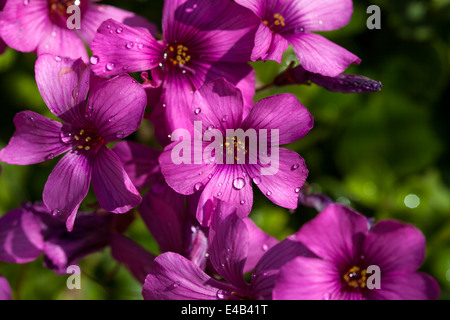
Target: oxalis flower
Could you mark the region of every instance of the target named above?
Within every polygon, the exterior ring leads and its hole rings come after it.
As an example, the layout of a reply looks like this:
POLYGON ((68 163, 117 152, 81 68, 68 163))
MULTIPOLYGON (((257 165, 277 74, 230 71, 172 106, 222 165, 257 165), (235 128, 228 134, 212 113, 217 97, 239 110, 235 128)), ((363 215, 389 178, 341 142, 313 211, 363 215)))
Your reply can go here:
POLYGON ((415 271, 423 264, 425 249, 425 239, 422 233, 413 226, 392 220, 383 220, 370 227, 368 218, 340 204, 330 204, 326 209, 300 229, 294 237, 309 249, 318 257, 297 257, 281 268, 273 293, 274 299, 335 299, 339 300, 370 299, 409 299, 414 300, 437 299, 439 295, 439 287, 435 279, 424 273, 415 271))
POLYGON ((294 95, 288 94, 277 95, 260 100, 251 110, 247 117, 243 118, 243 99, 240 91, 224 79, 219 79, 213 82, 206 84, 195 93, 191 111, 191 118, 195 127, 193 138, 187 130, 177 130, 172 135, 173 143, 166 147, 159 159, 161 170, 169 186, 179 193, 189 195, 201 191, 196 215, 199 222, 205 226, 209 226, 211 217, 205 213, 204 207, 208 200, 212 201, 215 197, 237 208, 238 215, 243 218, 249 215, 253 202, 252 180, 266 197, 276 204, 291 209, 297 208, 299 192, 306 179, 308 172, 304 161, 297 153, 277 146, 297 141, 305 136, 313 126, 313 117, 294 95))
POLYGON ((0 25, 0 34, 7 45, 21 52, 35 52, 39 55, 43 53, 49 53, 76 59, 81 57, 84 61, 88 61, 88 57, 85 44, 90 44, 97 29, 104 20, 112 18, 130 25, 149 27, 154 33, 156 30, 155 26, 133 13, 112 6, 95 4, 99 0, 8 0, 2 14, 0 25), (72 23, 70 18, 74 13, 67 13, 67 9, 73 5, 78 6, 80 13, 79 20, 81 29, 69 29, 67 25, 72 23))
POLYGON ((212 205, 215 212, 208 236, 209 249, 208 258, 218 276, 210 276, 194 263, 181 255, 171 252, 161 254, 154 261, 152 272, 147 276, 142 291, 144 299, 153 300, 178 300, 182 299, 199 300, 271 299, 273 287, 280 267, 295 257, 304 255, 308 256, 313 254, 301 243, 287 238, 279 243, 273 238, 269 237, 237 216, 235 209, 227 204, 219 201, 212 205), (252 271, 250 283, 244 277, 244 273, 252 271), (255 239, 263 239, 267 242, 262 242, 255 239), (248 259, 252 261, 249 268, 248 259), (219 281, 220 276, 224 281, 219 281))
POLYGON ((108 143, 124 138, 136 131, 142 121, 146 102, 145 91, 139 83, 126 74, 101 82, 90 88, 89 84, 90 71, 80 59, 76 60, 50 55, 43 55, 37 60, 35 69, 38 88, 44 100, 51 112, 64 122, 55 121, 30 111, 24 111, 17 114, 14 119, 16 130, 8 145, 0 151, 0 159, 5 163, 25 165, 39 163, 67 152, 54 168, 48 179, 43 192, 43 202, 53 214, 65 217, 68 230, 72 230, 77 210, 89 189, 90 182, 101 207, 109 212, 118 213, 126 212, 140 203, 142 197, 131 182, 116 154, 106 147, 108 143))
POLYGON ((242 90, 247 106, 251 106, 254 93, 254 71, 248 63, 258 22, 257 18, 248 10, 231 1, 214 0, 200 1, 174 0, 164 2, 162 21, 163 41, 156 41, 147 29, 139 28, 131 28, 112 20, 105 21, 99 28, 91 46, 93 53, 91 61, 93 71, 100 76, 116 75, 125 72, 151 71, 151 79, 145 82, 154 108, 150 119, 155 125, 156 133, 161 143, 166 146, 170 141, 166 136, 176 129, 190 127, 188 110, 191 104, 194 91, 202 86, 205 82, 214 80, 219 77, 224 77, 242 90), (121 32, 109 32, 121 29, 121 32))
POLYGON ((319 31, 328 31, 338 29, 349 23, 353 10, 352 0, 236 0, 235 2, 252 10, 260 19, 260 24, 256 33, 254 47, 252 54, 252 60, 273 60, 280 62, 283 53, 291 44, 302 66, 308 71, 334 77, 340 74, 352 63, 359 64, 361 60, 356 56, 345 49, 328 40, 322 36, 310 32, 319 31))

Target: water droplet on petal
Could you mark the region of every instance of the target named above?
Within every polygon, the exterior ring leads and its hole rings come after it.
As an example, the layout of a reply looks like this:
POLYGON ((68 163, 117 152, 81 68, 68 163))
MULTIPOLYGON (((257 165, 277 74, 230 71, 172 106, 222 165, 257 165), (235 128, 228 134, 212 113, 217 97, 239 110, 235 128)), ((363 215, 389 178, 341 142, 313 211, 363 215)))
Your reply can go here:
POLYGON ((221 197, 219 196, 222 196, 222 192, 218 192, 217 195, 217 196, 221 197))
POLYGON ((228 293, 229 295, 228 291, 221 289, 219 289, 216 294, 218 299, 223 300, 227 299, 228 293))
POLYGON ((51 153, 47 156, 47 160, 49 160, 54 159, 55 155, 52 153, 51 153))
POLYGON ((116 135, 117 137, 117 138, 121 139, 124 138, 125 135, 123 131, 118 131, 116 135))
POLYGON ((52 213, 53 216, 58 216, 62 215, 63 211, 57 208, 58 209, 53 210, 52 213))
POLYGON ((55 59, 57 62, 61 62, 62 61, 61 57, 57 56, 56 55, 55 59))
POLYGON ((178 281, 174 283, 173 284, 173 288, 176 288, 180 286, 180 282, 178 281))
POLYGON ((201 109, 200 108, 196 108, 194 111, 194 112, 197 116, 201 111, 201 109))
POLYGON ((295 188, 295 193, 299 193, 301 189, 302 188, 299 187, 295 188))
POLYGON ((252 179, 255 184, 258 185, 260 182, 261 184, 261 178, 257 176, 252 179))
POLYGON ((144 48, 144 45, 142 44, 138 44, 138 49, 140 49, 140 50, 144 48))
POLYGON ((245 185, 245 181, 244 179, 239 177, 239 178, 234 179, 233 183, 233 187, 238 190, 242 189, 245 185))
POLYGON ((271 196, 272 192, 271 194, 271 191, 269 191, 265 194, 268 196, 271 196))
POLYGON ((204 187, 202 183, 200 182, 198 183, 196 183, 194 187, 196 191, 198 191, 202 189, 204 187))
POLYGON ((30 2, 30 0, 23 0, 23 4, 26 5, 28 5, 30 2))
POLYGON ((263 244, 262 249, 263 251, 267 251, 268 249, 268 245, 267 244, 263 244))
POLYGON ((35 120, 33 116, 30 116, 29 119, 31 122, 35 122, 33 121, 35 120))
POLYGON ((116 30, 117 35, 118 34, 122 33, 123 29, 122 27, 118 27, 116 30))
POLYGON ((221 120, 223 121, 221 122, 226 122, 228 119, 229 118, 228 115, 224 115, 221 120))
POLYGON ((298 163, 293 165, 292 164, 291 171, 297 170, 299 168, 299 164, 298 163))
POLYGON ((209 258, 210 254, 208 252, 206 253, 205 254, 205 258, 209 258))
POLYGON ((212 124, 208 126, 207 129, 209 131, 210 131, 214 129, 214 124, 213 126, 212 124))
POLYGON ((134 47, 134 43, 133 42, 129 42, 126 44, 126 48, 128 49, 132 49, 134 47))
POLYGON ((94 65, 98 64, 99 60, 100 59, 96 56, 92 56, 90 59, 91 64, 94 65))
POLYGON ((213 175, 211 174, 209 174, 208 177, 210 179, 212 179, 213 175))
POLYGON ((106 68, 108 71, 112 71, 113 70, 115 66, 114 63, 108 63, 106 66, 106 68))
POLYGON ((245 200, 241 200, 240 203, 242 205, 243 205, 247 202, 245 200))
POLYGON ((115 116, 111 116, 108 121, 111 122, 115 120, 115 116))

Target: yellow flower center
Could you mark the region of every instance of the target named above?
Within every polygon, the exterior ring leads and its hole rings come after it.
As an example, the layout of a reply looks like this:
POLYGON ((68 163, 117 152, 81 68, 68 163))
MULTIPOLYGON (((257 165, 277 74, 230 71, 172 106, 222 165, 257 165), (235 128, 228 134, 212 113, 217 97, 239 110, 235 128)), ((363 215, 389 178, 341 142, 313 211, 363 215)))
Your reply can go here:
POLYGON ((349 287, 354 288, 365 288, 366 286, 366 282, 367 278, 366 273, 366 269, 362 269, 358 266, 354 266, 348 270, 344 275, 343 278, 349 287))

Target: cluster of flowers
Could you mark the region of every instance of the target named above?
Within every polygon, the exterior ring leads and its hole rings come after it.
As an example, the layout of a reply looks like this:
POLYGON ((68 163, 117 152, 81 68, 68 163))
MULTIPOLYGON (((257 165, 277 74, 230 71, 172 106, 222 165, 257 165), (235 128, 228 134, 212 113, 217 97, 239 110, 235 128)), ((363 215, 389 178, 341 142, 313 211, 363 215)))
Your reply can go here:
MULTIPOLYGON (((230 129, 278 130, 277 143, 285 145, 302 139, 313 127, 313 117, 293 94, 281 94, 262 99, 254 105, 255 77, 250 61, 281 60, 282 54, 291 44, 300 63, 296 68, 290 67, 274 81, 277 85, 315 83, 331 91, 364 93, 381 90, 381 83, 361 76, 342 74, 351 63, 361 63, 357 56, 314 32, 338 29, 349 23, 353 10, 351 0, 165 0, 162 18, 162 36, 155 26, 135 14, 90 0, 6 0, 0 19, 0 35, 7 46, 22 52, 36 52, 35 78, 40 94, 50 110, 61 122, 53 120, 31 111, 19 112, 14 119, 16 130, 7 146, 0 151, 0 161, 11 164, 28 165, 42 162, 64 154, 51 173, 43 189, 42 202, 25 204, 0 218, 0 261, 25 264, 44 254, 45 265, 59 273, 81 258, 109 246, 113 257, 126 266, 143 285, 142 295, 146 299, 438 299, 439 286, 431 276, 417 271, 424 259, 425 238, 414 226, 391 220, 373 223, 364 216, 321 195, 306 192, 304 186, 308 173, 304 160, 296 152, 276 146, 279 157, 276 170, 268 166, 266 157, 275 150, 262 154, 238 139, 214 141, 233 150, 241 148, 245 160, 255 154, 257 162, 223 163, 224 154, 209 151, 209 161, 174 163, 173 153, 192 159, 198 156, 189 148, 183 148, 187 137, 172 134, 181 129, 195 137, 196 129, 203 136, 214 130, 224 134, 230 129), (299 204, 316 208, 320 213, 296 233, 280 241, 262 231, 248 218, 253 204, 253 183, 273 204, 294 210, 299 204), (158 244, 162 254, 155 256, 124 235, 134 216, 135 207, 158 244), (129 140, 119 141, 110 149, 109 144, 127 137, 137 130, 144 118, 153 123, 156 137, 165 150, 161 152, 129 140), (82 29, 67 30, 67 8, 74 4, 80 7, 82 29), (92 212, 77 211, 91 187, 98 201, 98 208, 92 212), (369 267, 374 265, 381 269, 381 288, 368 288, 369 267), (128 74, 142 71, 140 83, 128 74), (201 121, 201 128, 194 127, 194 121, 201 121), (85 44, 93 51, 89 58, 85 44)), ((11 298, 11 291, 5 279, 0 276, 0 298, 11 298)), ((204 153, 208 154, 209 144, 204 141, 191 141, 204 153)))

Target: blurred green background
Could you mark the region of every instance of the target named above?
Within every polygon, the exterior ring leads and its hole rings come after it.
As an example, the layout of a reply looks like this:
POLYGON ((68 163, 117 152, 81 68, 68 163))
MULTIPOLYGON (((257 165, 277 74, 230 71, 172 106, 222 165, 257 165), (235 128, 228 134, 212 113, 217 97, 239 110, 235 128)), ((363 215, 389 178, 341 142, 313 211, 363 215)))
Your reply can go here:
MULTIPOLYGON (((442 290, 441 299, 450 299, 450 166, 448 110, 450 103, 450 0, 419 1, 401 0, 354 1, 354 13, 350 24, 339 30, 322 34, 362 58, 362 65, 349 67, 346 73, 363 75, 382 82, 382 92, 367 94, 350 94, 332 93, 314 85, 276 87, 256 93, 255 101, 272 94, 286 92, 294 93, 315 117, 315 127, 304 139, 287 147, 297 151, 304 157, 310 172, 307 182, 314 192, 322 192, 336 201, 349 205, 367 216, 379 219, 392 218, 413 224, 423 232, 427 239, 427 253, 425 263, 421 269, 437 279, 442 290), (381 30, 370 30, 366 27, 367 7, 374 4, 381 8, 381 30)), ((111 258, 109 248, 80 260, 82 275, 82 290, 68 290, 66 286, 67 275, 58 275, 42 266, 42 259, 23 265, 13 265, 0 262, 0 273, 8 279, 13 289, 13 299, 141 299, 141 286, 128 272, 111 258)), ((35 55, 19 53, 9 49, 0 58, 0 147, 5 146, 14 131, 12 119, 20 110, 31 110, 51 116, 41 98, 34 80, 35 55)), ((24 202, 40 200, 45 181, 58 159, 31 166, 16 166, 3 164, 0 179, 0 216, 24 202)), ((315 210, 303 207, 291 211, 275 206, 256 189, 254 207, 250 217, 264 230, 280 239, 295 232, 304 223, 315 216, 315 210)), ((102 1, 138 13, 160 25, 163 0, 102 1)), ((253 64, 257 74, 257 88, 268 84, 296 58, 290 48, 285 54, 282 64, 271 62, 253 64)), ((157 246, 139 219, 132 224, 127 234, 145 247, 157 254, 157 246)), ((144 123, 140 131, 131 137, 137 141, 155 146, 149 125, 144 123)), ((85 203, 95 200, 91 193, 85 203)))

